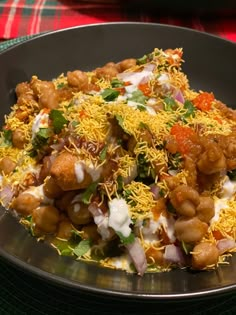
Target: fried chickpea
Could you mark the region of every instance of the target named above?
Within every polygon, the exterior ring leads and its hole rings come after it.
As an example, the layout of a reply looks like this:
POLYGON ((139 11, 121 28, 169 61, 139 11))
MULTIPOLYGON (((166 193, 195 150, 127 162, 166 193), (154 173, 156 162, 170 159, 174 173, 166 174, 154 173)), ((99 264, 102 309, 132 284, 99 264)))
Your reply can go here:
POLYGON ((45 108, 54 109, 58 107, 59 101, 59 96, 53 82, 49 81, 42 81, 37 78, 38 77, 33 77, 31 81, 30 85, 35 94, 38 97, 38 101, 40 108, 45 108))
POLYGON ((100 68, 97 68, 95 71, 96 76, 100 79, 100 78, 111 79, 115 77, 118 73, 119 72, 116 65, 113 63, 109 63, 104 66, 100 68))
POLYGON ((197 179, 197 173, 196 164, 192 158, 188 156, 185 156, 184 163, 184 168, 187 172, 187 176, 186 178, 188 186, 194 188, 196 187, 197 179))
POLYGON ((59 224, 58 228, 57 237, 64 240, 69 240, 71 238, 72 234, 73 227, 70 221, 65 219, 66 220, 61 221, 59 224))
POLYGON ((50 156, 45 156, 43 159, 42 165, 40 171, 39 175, 39 179, 42 183, 46 177, 49 176, 50 172, 51 164, 52 166, 52 161, 50 156))
POLYGON ((67 191, 69 192, 64 192, 64 193, 61 198, 56 200, 55 203, 56 207, 61 211, 66 211, 67 208, 69 204, 71 204, 72 201, 75 196, 76 196, 77 192, 75 191, 67 191))
POLYGON ((211 197, 203 196, 201 196, 200 199, 200 203, 198 206, 196 210, 196 214, 199 219, 204 222, 209 223, 209 222, 213 217, 215 213, 214 201, 213 200, 211 197))
POLYGON ((208 175, 216 173, 221 171, 225 171, 226 169, 226 160, 224 155, 220 147, 217 143, 211 142, 207 142, 206 147, 206 151, 202 154, 197 163, 197 166, 200 172, 201 172, 208 175))
POLYGON ((45 181, 43 187, 44 195, 45 193, 46 197, 54 199, 55 198, 59 198, 63 192, 64 191, 60 188, 52 177, 47 177, 45 181))
POLYGON ((36 228, 37 228, 43 232, 48 233, 52 233, 56 232, 60 218, 58 209, 51 205, 46 205, 48 206, 41 206, 36 209, 33 210, 32 214, 32 218, 36 228))
POLYGON ((86 188, 92 181, 92 179, 90 175, 85 173, 83 169, 79 170, 81 171, 81 181, 78 181, 75 170, 75 165, 78 160, 76 156, 66 151, 64 151, 57 157, 56 158, 52 164, 50 171, 50 174, 53 178, 59 187, 64 191, 74 190, 86 188))
POLYGON ((165 265, 166 263, 164 257, 164 255, 163 250, 157 249, 153 247, 151 247, 144 253, 146 254, 147 262, 151 264, 155 262, 156 263, 161 266, 165 265))
POLYGON ((16 167, 16 163, 10 158, 6 156, 7 157, 3 157, 0 161, 0 172, 5 174, 6 175, 10 174, 15 168, 16 167))
POLYGON ((21 96, 21 95, 29 93, 33 93, 32 89, 31 89, 29 84, 27 82, 24 82, 17 84, 15 90, 17 97, 21 96))
POLYGON ((11 208, 17 211, 19 214, 24 215, 26 216, 31 214, 32 213, 34 209, 38 208, 40 205, 40 200, 30 193, 24 192, 20 194, 12 201, 11 208))
POLYGON ((189 186, 185 185, 181 185, 176 188, 170 193, 170 200, 177 213, 181 215, 189 217, 193 217, 195 215, 196 209, 200 202, 200 198, 198 193, 196 190, 189 186))
POLYGON ((192 243, 199 242, 207 232, 208 226, 205 222, 202 222, 199 218, 195 217, 189 218, 181 217, 176 220, 176 221, 174 225, 175 229, 175 234, 178 240, 183 241, 187 243, 192 243))
POLYGON ((76 225, 82 225, 90 223, 92 219, 92 216, 88 209, 88 205, 85 204, 81 202, 75 202, 74 204, 73 200, 71 205, 67 206, 67 210, 68 216, 72 223, 76 225))
POLYGON ((135 66, 136 64, 136 59, 132 58, 128 58, 130 59, 126 59, 122 61, 118 64, 120 71, 122 72, 126 70, 135 66))
POLYGON ((97 226, 93 223, 89 223, 91 224, 85 225, 83 226, 81 230, 81 231, 85 233, 83 233, 83 238, 86 239, 90 239, 94 242, 100 239, 100 236, 97 230, 97 226))
POLYGON ((216 265, 218 261, 219 256, 219 252, 216 246, 216 245, 213 244, 208 242, 203 242, 198 244, 193 248, 192 259, 192 267, 195 269, 202 269, 208 266, 212 265, 216 265))
POLYGON ((24 132, 18 128, 16 129, 12 132, 12 140, 13 146, 19 149, 23 149, 26 143, 26 138, 24 132))
POLYGON ((68 71, 67 73, 67 77, 68 83, 71 87, 75 87, 82 91, 84 91, 88 90, 89 82, 89 81, 88 77, 86 73, 79 70, 76 70, 72 72, 68 71))

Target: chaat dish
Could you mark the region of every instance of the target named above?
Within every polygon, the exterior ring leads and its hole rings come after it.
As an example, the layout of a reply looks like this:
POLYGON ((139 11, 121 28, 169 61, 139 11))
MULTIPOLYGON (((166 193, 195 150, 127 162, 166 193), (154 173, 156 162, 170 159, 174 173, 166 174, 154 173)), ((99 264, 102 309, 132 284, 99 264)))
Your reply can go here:
POLYGON ((160 272, 178 268, 189 268, 197 270, 217 268, 219 264, 228 264, 228 258, 236 249, 236 112, 221 101, 210 91, 196 91, 191 88, 187 77, 181 69, 183 53, 181 48, 164 50, 158 49, 139 58, 126 59, 119 62, 112 62, 88 72, 72 70, 49 81, 34 76, 27 82, 19 83, 16 87, 16 101, 6 118, 0 134, 0 203, 18 219, 20 223, 39 241, 44 241, 57 250, 59 255, 65 255, 77 259, 96 263, 104 267, 123 270, 141 275, 147 272, 160 272))

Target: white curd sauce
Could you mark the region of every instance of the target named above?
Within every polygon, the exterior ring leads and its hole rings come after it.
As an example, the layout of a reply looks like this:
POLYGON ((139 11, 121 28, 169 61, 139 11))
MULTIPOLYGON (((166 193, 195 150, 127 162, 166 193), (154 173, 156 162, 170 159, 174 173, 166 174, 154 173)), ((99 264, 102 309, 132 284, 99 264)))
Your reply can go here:
POLYGON ((49 126, 49 116, 47 112, 46 114, 44 110, 41 110, 39 114, 35 117, 32 127, 32 137, 34 138, 37 132, 39 132, 40 128, 48 128, 49 126))
POLYGON ((87 164, 83 161, 79 161, 81 162, 75 163, 75 172, 78 184, 79 183, 80 183, 84 180, 85 174, 85 172, 91 176, 93 182, 97 181, 100 177, 102 171, 102 167, 96 167, 91 163, 87 164))
POLYGON ((128 226, 132 223, 130 218, 129 213, 128 205, 124 199, 120 198, 115 198, 108 203, 109 209, 109 216, 108 225, 112 228, 117 232, 121 233, 124 237, 128 237, 129 236, 131 232, 131 228, 128 226))

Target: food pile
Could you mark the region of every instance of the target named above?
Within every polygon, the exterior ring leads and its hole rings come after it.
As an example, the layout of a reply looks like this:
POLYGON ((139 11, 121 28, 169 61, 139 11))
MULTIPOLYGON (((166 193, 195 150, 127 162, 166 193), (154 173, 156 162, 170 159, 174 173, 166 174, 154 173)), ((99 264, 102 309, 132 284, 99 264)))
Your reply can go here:
POLYGON ((115 63, 111 62, 90 72, 84 72, 80 70, 69 71, 50 81, 45 81, 33 76, 29 82, 19 83, 16 87, 17 100, 5 121, 0 137, 0 197, 2 205, 14 214, 33 236, 50 244, 62 255, 67 255, 83 260, 97 262, 102 266, 139 273, 164 271, 176 268, 210 269, 227 262, 227 258, 236 248, 236 111, 229 108, 208 91, 195 91, 190 88, 187 77, 181 70, 183 49, 156 50, 138 59, 132 58, 115 63))

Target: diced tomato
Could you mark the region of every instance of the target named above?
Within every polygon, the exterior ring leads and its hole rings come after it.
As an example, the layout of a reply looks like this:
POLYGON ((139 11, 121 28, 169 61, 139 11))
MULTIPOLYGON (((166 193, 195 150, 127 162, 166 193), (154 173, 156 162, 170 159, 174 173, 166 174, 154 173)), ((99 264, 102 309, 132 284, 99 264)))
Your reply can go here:
POLYGON ((131 85, 131 82, 130 81, 126 81, 125 80, 124 85, 127 86, 131 85))
POLYGON ((222 119, 220 117, 216 116, 215 115, 214 120, 215 120, 219 122, 221 125, 223 123, 222 119))
POLYGON ((202 93, 201 93, 193 100, 193 104, 199 109, 203 111, 209 111, 211 108, 212 103, 215 99, 214 95, 213 93, 204 92, 202 93))
POLYGON ((145 96, 149 96, 151 93, 151 88, 150 88, 148 83, 143 83, 145 84, 140 84, 138 85, 138 89, 142 91, 142 92, 145 96))
POLYGON ((42 114, 47 114, 52 110, 50 109, 45 107, 45 109, 44 107, 41 111, 42 114))
POLYGON ((223 237, 222 233, 218 230, 214 230, 213 232, 212 230, 212 233, 215 239, 218 240, 222 239, 223 237))
POLYGON ((79 117, 81 118, 85 118, 89 116, 88 115, 85 110, 81 110, 79 113, 79 117))
POLYGON ((190 152, 192 143, 191 138, 192 138, 197 135, 195 133, 191 128, 184 126, 178 125, 180 124, 176 124, 174 125, 173 125, 170 131, 170 134, 174 136, 178 145, 178 151, 182 154, 186 154, 190 152))
POLYGON ((158 220, 161 214, 162 213, 166 213, 166 208, 165 199, 163 198, 161 198, 156 201, 156 205, 151 209, 153 216, 154 220, 158 220))
POLYGON ((116 87, 118 88, 113 88, 114 90, 119 91, 120 95, 124 95, 125 93, 125 87, 116 87))
POLYGON ((162 239, 162 243, 166 245, 170 244, 171 242, 166 231, 165 231, 163 227, 160 229, 159 236, 159 238, 162 239))

